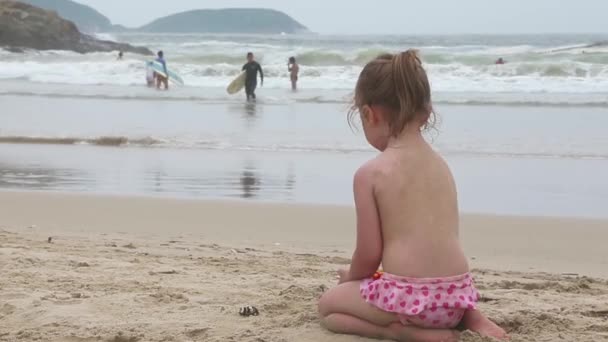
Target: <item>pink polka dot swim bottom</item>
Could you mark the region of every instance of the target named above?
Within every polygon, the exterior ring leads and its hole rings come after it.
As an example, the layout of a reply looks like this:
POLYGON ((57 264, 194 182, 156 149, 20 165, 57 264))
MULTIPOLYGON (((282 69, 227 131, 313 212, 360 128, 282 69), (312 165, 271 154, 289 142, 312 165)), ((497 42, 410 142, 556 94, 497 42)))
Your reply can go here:
POLYGON ((413 325, 424 328, 454 328, 460 323, 466 310, 474 310, 480 295, 474 286, 472 275, 468 274, 454 277, 427 279, 405 278, 384 273, 377 279, 372 278, 363 280, 360 285, 360 292, 363 299, 370 304, 386 312, 398 314, 402 323, 406 325, 413 325))

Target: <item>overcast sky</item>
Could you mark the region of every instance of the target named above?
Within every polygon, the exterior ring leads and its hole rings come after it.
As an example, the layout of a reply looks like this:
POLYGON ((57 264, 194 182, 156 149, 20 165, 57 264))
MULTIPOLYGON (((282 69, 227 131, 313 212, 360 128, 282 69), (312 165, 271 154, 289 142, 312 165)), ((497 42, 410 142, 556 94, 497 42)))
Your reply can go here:
POLYGON ((260 7, 277 9, 285 12, 317 33, 362 34, 392 33, 397 34, 452 33, 608 33, 608 0, 409 0, 223 0, 75 0, 81 3, 90 5, 111 19, 114 23, 132 27, 142 25, 156 18, 191 9, 238 7, 260 7))

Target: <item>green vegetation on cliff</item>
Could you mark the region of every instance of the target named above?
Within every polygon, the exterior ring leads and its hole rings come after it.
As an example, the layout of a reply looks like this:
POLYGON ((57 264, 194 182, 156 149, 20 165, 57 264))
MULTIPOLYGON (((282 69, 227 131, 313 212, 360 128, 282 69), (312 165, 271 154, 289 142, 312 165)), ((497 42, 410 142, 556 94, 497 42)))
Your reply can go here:
POLYGON ((70 21, 76 24, 80 31, 91 33, 96 32, 109 31, 113 28, 110 20, 96 10, 88 6, 69 0, 19 0, 25 2, 37 7, 57 12, 61 17, 70 21))
POLYGON ((61 17, 55 12, 43 9, 21 2, 10 0, 0 0, 0 47, 7 48, 12 51, 19 51, 25 49, 50 50, 69 50, 81 53, 122 51, 148 55, 152 55, 151 51, 143 47, 135 47, 128 44, 98 40, 91 36, 81 33, 74 23, 61 17))

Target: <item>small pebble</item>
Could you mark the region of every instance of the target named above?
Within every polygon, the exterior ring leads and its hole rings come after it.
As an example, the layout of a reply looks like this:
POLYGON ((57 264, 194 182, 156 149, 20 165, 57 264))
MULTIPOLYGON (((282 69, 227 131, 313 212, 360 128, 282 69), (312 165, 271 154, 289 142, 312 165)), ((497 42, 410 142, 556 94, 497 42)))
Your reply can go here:
POLYGON ((239 313, 240 316, 246 317, 255 316, 259 316, 259 311, 256 307, 252 306, 247 306, 240 308, 239 313))

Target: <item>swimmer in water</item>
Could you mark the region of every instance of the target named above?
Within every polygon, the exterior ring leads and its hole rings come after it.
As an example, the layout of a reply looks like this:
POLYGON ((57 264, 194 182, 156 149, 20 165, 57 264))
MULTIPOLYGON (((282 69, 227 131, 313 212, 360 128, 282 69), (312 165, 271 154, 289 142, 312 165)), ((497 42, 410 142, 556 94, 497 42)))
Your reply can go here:
POLYGON ((296 61, 295 57, 290 57, 289 60, 288 66, 288 70, 290 73, 290 78, 292 86, 292 90, 295 91, 297 90, 297 86, 299 70, 299 66, 296 61))

